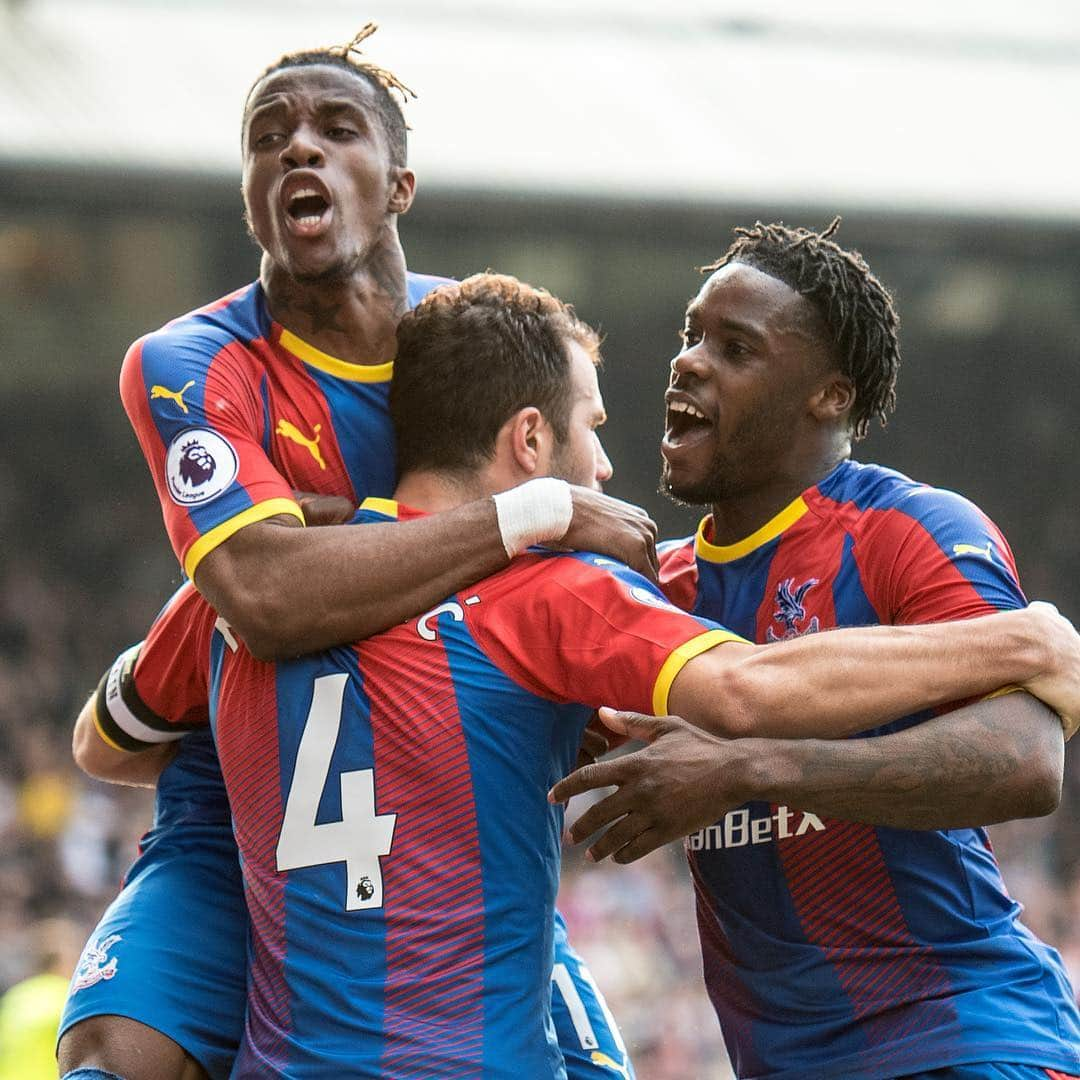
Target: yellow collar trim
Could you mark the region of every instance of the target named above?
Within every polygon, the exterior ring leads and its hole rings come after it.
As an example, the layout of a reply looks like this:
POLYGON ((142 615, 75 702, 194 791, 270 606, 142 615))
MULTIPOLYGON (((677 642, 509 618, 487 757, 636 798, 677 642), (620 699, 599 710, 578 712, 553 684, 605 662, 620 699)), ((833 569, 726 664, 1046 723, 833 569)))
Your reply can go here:
POLYGON ((366 497, 360 505, 360 510, 367 510, 383 514, 396 519, 399 517, 398 501, 376 497, 366 497))
POLYGON ((351 381, 370 383, 390 381, 393 373, 393 361, 375 365, 362 365, 345 361, 325 353, 301 339, 287 329, 282 328, 279 341, 281 345, 304 362, 335 377, 351 381))
POLYGON ((711 515, 706 516, 700 523, 695 540, 695 552, 697 556, 712 562, 729 562, 742 557, 777 537, 807 513, 809 508, 801 495, 747 538, 730 545, 714 545, 705 538, 706 525, 711 521, 711 515))

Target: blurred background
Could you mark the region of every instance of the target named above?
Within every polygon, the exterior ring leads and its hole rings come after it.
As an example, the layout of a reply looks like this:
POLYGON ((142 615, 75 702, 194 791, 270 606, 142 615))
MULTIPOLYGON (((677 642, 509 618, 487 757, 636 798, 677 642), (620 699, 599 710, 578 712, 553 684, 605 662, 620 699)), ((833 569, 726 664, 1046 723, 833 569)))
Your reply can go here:
MULTIPOLYGON (((455 277, 491 267, 549 287, 605 332, 606 445, 617 470, 611 491, 649 507, 668 537, 692 532, 697 518, 655 495, 662 392, 686 301, 701 283, 696 268, 726 249, 732 226, 759 218, 820 227, 841 213, 840 243, 860 249, 898 299, 905 348, 896 418, 855 454, 971 496, 1011 538, 1027 590, 1080 619, 1080 503, 1077 492, 1080 331, 1080 9, 1070 0, 991 0, 870 5, 854 0, 628 0, 317 2, 166 0, 0 0, 0 402, 0 991, 49 966, 63 971, 114 890, 150 817, 149 794, 85 781, 70 764, 69 730, 80 705, 119 648, 137 639, 179 579, 147 471, 120 407, 115 385, 122 355, 133 338, 254 278, 258 256, 241 223, 238 125, 248 85, 283 52, 346 42, 368 18, 382 26, 365 51, 420 94, 407 108, 419 195, 401 230, 412 269, 455 277)), ((717 1080, 731 1075, 701 981, 691 896, 678 848, 627 869, 587 867, 569 853, 562 902, 574 936, 619 1017, 642 1080, 717 1080)), ((1030 926, 1060 948, 1080 985, 1080 771, 1072 754, 1062 808, 1051 818, 994 828, 994 843, 1030 926)))

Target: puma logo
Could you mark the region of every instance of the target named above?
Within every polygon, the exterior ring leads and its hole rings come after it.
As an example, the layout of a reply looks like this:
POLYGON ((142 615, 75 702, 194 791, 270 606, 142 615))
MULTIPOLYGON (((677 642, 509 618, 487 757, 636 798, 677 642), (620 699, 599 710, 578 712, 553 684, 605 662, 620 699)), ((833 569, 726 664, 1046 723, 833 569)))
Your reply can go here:
POLYGON ((612 1069, 619 1075, 629 1080, 629 1071, 627 1067, 618 1063, 608 1055, 598 1050, 594 1050, 591 1054, 591 1063, 612 1069))
POLYGON ((958 555, 965 554, 973 554, 985 556, 988 560, 991 559, 991 541, 987 541, 985 547, 980 547, 966 543, 953 544, 953 552, 958 555))
POLYGON ((313 429, 314 438, 308 438, 290 421, 280 418, 275 429, 277 434, 307 449, 322 470, 326 470, 327 467, 318 445, 321 438, 321 424, 316 424, 313 429))
POLYGON ((188 414, 189 410, 187 405, 183 399, 183 395, 194 385, 194 380, 189 380, 180 390, 176 391, 169 390, 168 388, 159 384, 152 386, 150 393, 150 398, 153 399, 165 398, 173 401, 177 404, 184 414, 188 414))

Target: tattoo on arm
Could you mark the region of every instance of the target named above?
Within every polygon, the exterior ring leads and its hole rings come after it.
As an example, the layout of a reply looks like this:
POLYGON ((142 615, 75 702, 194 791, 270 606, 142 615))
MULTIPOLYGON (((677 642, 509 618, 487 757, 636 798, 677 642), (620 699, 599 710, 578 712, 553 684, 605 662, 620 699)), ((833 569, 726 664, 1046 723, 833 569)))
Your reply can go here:
POLYGON ((1058 718, 1038 702, 1025 703, 1021 719, 1001 700, 981 702, 890 736, 837 742, 813 740, 791 745, 782 754, 775 794, 801 809, 842 819, 910 829, 939 829, 972 827, 1009 819, 1048 813, 1055 807, 1063 760, 1063 740, 1058 718))

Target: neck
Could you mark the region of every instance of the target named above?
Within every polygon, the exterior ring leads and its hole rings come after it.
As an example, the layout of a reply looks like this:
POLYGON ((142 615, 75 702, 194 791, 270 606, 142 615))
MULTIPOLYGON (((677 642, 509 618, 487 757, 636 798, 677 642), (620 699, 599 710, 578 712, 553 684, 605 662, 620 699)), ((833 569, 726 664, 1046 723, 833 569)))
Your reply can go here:
POLYGON ((430 513, 436 513, 453 509, 465 503, 489 496, 499 489, 488 484, 476 473, 465 478, 432 471, 412 471, 401 476, 394 494, 395 500, 412 508, 430 513))
POLYGON ((403 250, 394 227, 388 225, 380 240, 362 263, 348 276, 338 280, 299 282, 264 254, 260 277, 272 318, 294 334, 321 351, 340 359, 359 364, 379 364, 392 360, 396 353, 395 333, 398 321, 407 309, 406 265, 403 250))
POLYGON ((809 457, 802 456, 797 467, 780 470, 758 486, 712 503, 711 511, 713 520, 713 542, 720 545, 729 545, 745 539, 767 523, 809 488, 820 482, 842 461, 850 456, 850 441, 845 432, 843 439, 809 457))

